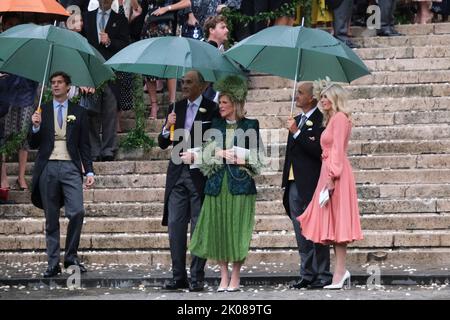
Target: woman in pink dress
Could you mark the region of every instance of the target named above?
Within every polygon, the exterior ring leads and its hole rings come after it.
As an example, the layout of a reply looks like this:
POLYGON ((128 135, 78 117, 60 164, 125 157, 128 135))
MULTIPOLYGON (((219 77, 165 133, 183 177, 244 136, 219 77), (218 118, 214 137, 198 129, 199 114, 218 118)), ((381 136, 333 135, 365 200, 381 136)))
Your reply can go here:
POLYGON ((347 244, 363 238, 361 229, 355 181, 350 163, 347 157, 347 151, 351 130, 351 122, 349 112, 346 111, 347 92, 340 86, 336 84, 329 84, 321 93, 320 101, 324 114, 324 123, 325 129, 321 137, 322 155, 322 164, 320 177, 312 200, 304 213, 297 218, 301 225, 303 235, 308 239, 316 243, 327 244, 333 244, 336 260, 332 283, 323 289, 341 289, 345 282, 350 288, 350 273, 346 270, 345 263, 347 244), (330 197, 328 202, 322 206, 319 204, 320 194, 324 189, 328 190, 330 197))

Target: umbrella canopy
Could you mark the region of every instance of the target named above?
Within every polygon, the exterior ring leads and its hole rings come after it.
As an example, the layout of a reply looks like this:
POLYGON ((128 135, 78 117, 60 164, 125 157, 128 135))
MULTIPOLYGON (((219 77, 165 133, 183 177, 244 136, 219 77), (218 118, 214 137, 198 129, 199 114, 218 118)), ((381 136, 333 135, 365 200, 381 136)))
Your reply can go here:
POLYGON ((18 75, 39 82, 47 81, 52 73, 59 71, 63 71, 71 75, 73 85, 96 87, 115 75, 109 67, 104 65, 105 60, 97 50, 88 43, 87 39, 75 32, 50 25, 44 26, 39 26, 32 24, 26 25, 19 25, 8 30, 0 35, 0 71, 18 75))
POLYGON ((64 7, 55 0, 0 0, 0 12, 22 12, 41 13, 54 15, 68 18, 69 14, 64 7))
POLYGON ((183 77, 185 73, 193 69, 199 71, 207 81, 215 82, 221 77, 228 74, 241 74, 240 70, 235 64, 230 61, 215 47, 205 42, 183 37, 166 36, 147 39, 136 42, 123 49, 106 62, 106 64, 119 71, 143 74, 165 78, 179 78, 183 77))
POLYGON ((315 80, 329 76, 334 82, 349 82, 371 73, 358 56, 350 48, 327 32, 317 29, 301 27, 274 26, 263 30, 243 40, 227 51, 225 55, 241 64, 247 69, 271 74, 294 80, 315 80))

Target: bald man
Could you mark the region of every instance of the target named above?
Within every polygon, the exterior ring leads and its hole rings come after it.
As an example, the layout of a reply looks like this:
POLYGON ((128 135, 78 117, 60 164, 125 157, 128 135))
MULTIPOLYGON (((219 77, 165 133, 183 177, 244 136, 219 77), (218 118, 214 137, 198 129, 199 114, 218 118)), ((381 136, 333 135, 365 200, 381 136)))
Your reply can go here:
POLYGON ((317 101, 319 97, 313 97, 313 86, 311 82, 299 83, 296 98, 296 106, 300 112, 296 117, 290 117, 287 121, 288 137, 282 183, 284 189, 283 204, 288 215, 292 221, 295 233, 301 260, 300 279, 290 287, 298 289, 307 288, 320 289, 327 285, 331 284, 332 276, 330 272, 330 255, 329 246, 314 243, 306 239, 301 232, 301 227, 296 218, 304 212, 312 198, 320 175, 322 150, 320 144, 320 137, 324 129, 322 125, 323 115, 317 107, 317 101))

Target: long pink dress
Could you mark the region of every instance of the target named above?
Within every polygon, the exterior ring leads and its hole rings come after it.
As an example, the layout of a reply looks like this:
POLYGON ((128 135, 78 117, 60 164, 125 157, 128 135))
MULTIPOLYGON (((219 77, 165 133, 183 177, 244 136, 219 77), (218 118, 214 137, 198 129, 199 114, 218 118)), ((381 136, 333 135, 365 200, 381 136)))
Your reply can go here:
POLYGON ((360 223, 360 219, 355 181, 351 166, 347 156, 347 151, 351 130, 351 122, 344 113, 338 111, 330 120, 321 137, 322 155, 322 164, 320 176, 313 198, 304 213, 297 218, 301 225, 303 235, 308 239, 316 243, 326 244, 335 243, 348 243, 357 240, 363 239, 360 223), (335 189, 329 201, 322 209, 319 204, 319 195, 325 186, 330 177, 335 178, 335 189))

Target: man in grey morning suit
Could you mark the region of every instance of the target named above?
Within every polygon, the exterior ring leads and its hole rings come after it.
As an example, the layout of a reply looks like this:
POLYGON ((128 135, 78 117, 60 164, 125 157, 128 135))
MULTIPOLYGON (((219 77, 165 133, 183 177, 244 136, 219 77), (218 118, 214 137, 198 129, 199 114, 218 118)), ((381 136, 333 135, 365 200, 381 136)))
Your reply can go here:
POLYGON ((80 262, 77 255, 84 215, 83 196, 83 167, 86 174, 86 188, 94 185, 94 176, 91 158, 87 115, 83 108, 68 101, 67 94, 70 88, 70 77, 62 72, 57 72, 50 77, 53 102, 41 107, 41 111, 36 111, 32 117, 32 128, 29 134, 29 144, 32 149, 39 149, 34 167, 32 189, 32 202, 35 206, 44 210, 46 220, 45 224, 48 261, 48 267, 43 277, 53 277, 62 271, 59 264, 60 256, 60 229, 59 225, 60 207, 65 206, 65 216, 69 218, 67 230, 64 260, 64 267, 77 266, 81 272, 86 272, 85 268, 80 262))
POLYGON ((192 168, 187 164, 175 162, 181 158, 173 152, 180 152, 180 145, 185 152, 187 148, 201 147, 204 132, 210 128, 212 117, 219 117, 218 107, 215 103, 202 96, 202 92, 205 88, 205 82, 201 74, 196 71, 190 71, 182 78, 182 91, 184 99, 176 103, 174 110, 172 104, 169 108, 167 119, 162 131, 158 137, 159 148, 165 149, 171 145, 174 147, 167 171, 164 204, 164 212, 162 224, 168 227, 171 256, 172 261, 173 279, 164 285, 165 290, 174 290, 187 288, 191 291, 202 291, 204 286, 204 268, 206 260, 193 256, 190 270, 191 280, 190 285, 187 278, 186 266, 187 234, 188 223, 191 223, 191 235, 193 234, 200 212, 204 196, 204 188, 206 179, 198 168, 192 168), (169 128, 174 125, 177 134, 181 130, 187 130, 190 134, 188 139, 174 137, 174 141, 170 140, 169 128))

